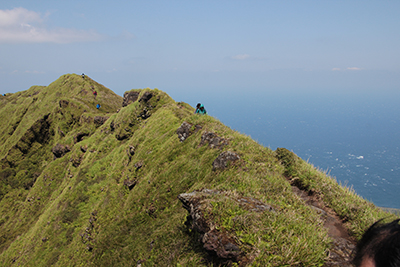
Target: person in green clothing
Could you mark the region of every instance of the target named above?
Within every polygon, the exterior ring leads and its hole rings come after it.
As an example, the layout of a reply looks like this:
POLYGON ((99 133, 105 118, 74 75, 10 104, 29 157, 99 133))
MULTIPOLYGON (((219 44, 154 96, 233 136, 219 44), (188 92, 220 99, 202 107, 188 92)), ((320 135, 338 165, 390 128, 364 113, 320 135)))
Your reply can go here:
POLYGON ((201 115, 207 114, 206 109, 205 109, 203 104, 199 103, 198 103, 196 107, 195 114, 203 114, 201 115))

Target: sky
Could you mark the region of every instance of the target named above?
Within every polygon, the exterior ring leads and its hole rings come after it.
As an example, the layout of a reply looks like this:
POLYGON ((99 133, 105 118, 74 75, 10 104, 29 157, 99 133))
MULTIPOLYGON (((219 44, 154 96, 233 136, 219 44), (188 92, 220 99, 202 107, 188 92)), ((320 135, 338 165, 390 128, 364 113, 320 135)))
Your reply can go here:
POLYGON ((34 85, 47 85, 66 73, 84 73, 122 96, 126 90, 141 88, 157 88, 171 95, 184 98, 174 100, 187 102, 185 98, 194 99, 205 93, 277 92, 307 94, 325 93, 368 92, 387 95, 400 90, 400 1, 396 0, 291 0, 242 0, 201 0, 181 1, 177 0, 127 1, 62 0, 58 1, 34 0, 0 0, 0 94, 25 90, 34 85))

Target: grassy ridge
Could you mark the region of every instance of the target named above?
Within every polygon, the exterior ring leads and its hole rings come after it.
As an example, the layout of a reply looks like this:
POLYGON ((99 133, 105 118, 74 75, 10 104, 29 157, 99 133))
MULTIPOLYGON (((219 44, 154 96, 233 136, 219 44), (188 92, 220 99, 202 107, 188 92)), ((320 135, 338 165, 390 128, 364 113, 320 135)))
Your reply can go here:
POLYGON ((1 99, 0 114, 5 117, 18 102, 18 110, 4 122, 6 128, 0 138, 2 170, 1 177, 3 194, 0 204, 0 265, 19 264, 23 266, 128 266, 140 263, 144 266, 212 266, 195 234, 184 226, 187 212, 176 198, 179 194, 207 188, 217 190, 224 193, 204 200, 204 216, 214 223, 217 230, 233 236, 247 254, 252 266, 280 266, 287 265, 322 266, 331 243, 318 214, 293 193, 286 176, 299 180, 304 188, 318 192, 348 223, 356 237, 373 221, 389 216, 301 159, 286 163, 279 153, 262 146, 249 137, 228 128, 213 117, 193 115, 193 108, 184 103, 176 103, 163 91, 146 89, 140 91, 139 99, 149 94, 153 96, 147 101, 137 101, 121 109, 122 99, 87 77, 84 81, 79 75, 65 75, 47 87, 36 87, 1 99), (38 138, 31 138, 26 154, 19 144, 30 128, 48 113, 47 139, 37 142, 38 138), (238 196, 255 198, 273 207, 275 212, 254 212, 242 207, 233 199, 238 196), (241 159, 224 170, 213 170, 212 163, 222 151, 232 151, 239 155, 241 159), (205 131, 212 132, 229 142, 222 150, 201 144, 201 136, 205 131), (181 143, 176 132, 184 121, 202 127, 181 143), (70 152, 59 158, 53 158, 52 149, 57 143, 69 146, 70 152), (109 118, 102 125, 94 123, 96 116, 109 118), (92 85, 99 94, 96 101, 91 93, 92 85), (37 91, 37 100, 33 103, 29 96, 37 91), (24 186, 23 179, 33 181, 32 186, 24 186), (94 107, 98 101, 102 107, 98 110, 94 107), (13 161, 9 158, 14 147, 13 161))

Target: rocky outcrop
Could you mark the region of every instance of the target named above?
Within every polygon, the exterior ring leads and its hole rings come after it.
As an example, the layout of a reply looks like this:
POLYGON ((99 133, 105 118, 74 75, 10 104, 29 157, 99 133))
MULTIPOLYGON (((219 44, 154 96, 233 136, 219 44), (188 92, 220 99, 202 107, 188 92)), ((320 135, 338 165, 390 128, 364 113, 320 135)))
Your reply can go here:
POLYGON ((100 126, 104 124, 107 121, 108 117, 99 116, 95 116, 94 119, 94 124, 95 122, 96 126, 100 126))
POLYGON ((132 91, 130 92, 125 92, 124 94, 122 106, 124 107, 134 102, 138 99, 140 92, 136 91, 132 91))
POLYGON ((190 134, 190 130, 192 125, 186 122, 183 122, 179 128, 178 128, 176 132, 180 141, 181 142, 185 141, 190 134))
POLYGON ((147 103, 153 96, 154 95, 150 92, 145 92, 139 100, 139 102, 142 102, 147 103))
POLYGON ((203 128, 199 125, 195 125, 195 127, 193 127, 193 125, 187 122, 183 122, 176 132, 180 141, 181 142, 185 141, 190 135, 199 131, 199 130, 203 128))
POLYGON ((222 149, 224 146, 228 145, 228 140, 218 136, 215 133, 206 131, 202 134, 200 144, 198 145, 202 146, 208 143, 209 147, 212 148, 222 149))
POLYGON ((127 150, 126 150, 129 160, 130 161, 132 157, 135 153, 135 147, 134 147, 130 145, 129 146, 127 150))
POLYGON ((59 158, 63 156, 71 150, 68 145, 63 145, 58 143, 57 145, 52 148, 52 152, 55 158, 59 158))
POLYGON ((253 256, 247 254, 251 249, 243 250, 244 244, 238 243, 239 238, 233 233, 229 233, 226 231, 220 231, 221 227, 218 223, 214 221, 212 216, 210 216, 209 211, 212 206, 210 203, 217 203, 223 201, 231 200, 243 209, 253 212, 275 212, 274 208, 252 197, 236 197, 230 192, 223 192, 215 190, 203 189, 204 190, 181 194, 177 197, 182 203, 184 208, 189 212, 185 225, 190 229, 196 231, 199 235, 199 241, 210 256, 212 261, 218 264, 229 264, 235 262, 240 266, 246 266, 253 256))
POLYGON ((89 136, 89 133, 81 132, 77 133, 74 137, 74 143, 77 143, 82 141, 85 136, 89 136))
POLYGON ((185 194, 181 194, 177 197, 182 203, 184 208, 189 212, 186 223, 185 223, 190 229, 194 230, 200 234, 200 241, 203 245, 203 248, 209 253, 211 257, 214 257, 214 261, 223 263, 224 264, 231 262, 238 262, 244 255, 235 239, 231 236, 216 229, 213 221, 205 219, 203 210, 205 207, 203 200, 207 197, 221 193, 218 191, 205 189, 199 192, 194 192, 185 194))
POLYGON ((212 165, 213 166, 213 170, 218 170, 218 169, 222 170, 228 167, 229 163, 234 162, 240 159, 239 155, 233 152, 229 151, 224 151, 215 159, 212 165))

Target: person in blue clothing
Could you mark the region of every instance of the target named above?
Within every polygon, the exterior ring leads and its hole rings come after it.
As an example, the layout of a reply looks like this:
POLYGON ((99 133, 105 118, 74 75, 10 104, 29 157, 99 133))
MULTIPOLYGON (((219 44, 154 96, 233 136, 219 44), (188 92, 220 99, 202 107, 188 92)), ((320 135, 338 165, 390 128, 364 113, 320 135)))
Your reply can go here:
POLYGON ((97 104, 96 107, 98 109, 101 107, 100 104, 97 104))
POLYGON ((203 114, 201 115, 207 114, 206 109, 205 109, 203 104, 199 103, 198 103, 196 107, 195 114, 203 114))

